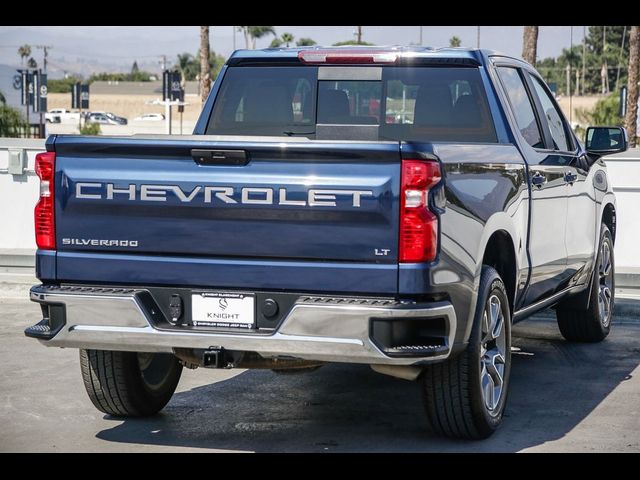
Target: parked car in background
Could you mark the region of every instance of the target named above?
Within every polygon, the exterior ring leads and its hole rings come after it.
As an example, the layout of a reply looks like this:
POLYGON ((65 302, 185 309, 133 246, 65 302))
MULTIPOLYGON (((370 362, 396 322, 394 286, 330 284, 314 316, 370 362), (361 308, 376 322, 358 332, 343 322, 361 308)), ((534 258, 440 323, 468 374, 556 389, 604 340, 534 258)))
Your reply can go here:
POLYGON ((91 112, 86 115, 85 120, 86 123, 95 123, 103 125, 127 125, 127 120, 121 117, 117 117, 114 115, 107 112, 91 112))
POLYGON ((100 111, 93 111, 88 114, 89 115, 95 114, 98 115, 103 115, 107 117, 108 119, 113 121, 120 125, 126 125, 128 124, 128 120, 124 117, 118 116, 110 112, 100 111))
POLYGON ((135 118, 134 121, 163 121, 165 118, 164 114, 156 113, 147 113, 135 118))
POLYGON ((77 112, 72 112, 63 108, 56 108, 48 111, 45 115, 45 122, 52 123, 71 122, 73 121, 78 122, 80 118, 80 114, 77 112))

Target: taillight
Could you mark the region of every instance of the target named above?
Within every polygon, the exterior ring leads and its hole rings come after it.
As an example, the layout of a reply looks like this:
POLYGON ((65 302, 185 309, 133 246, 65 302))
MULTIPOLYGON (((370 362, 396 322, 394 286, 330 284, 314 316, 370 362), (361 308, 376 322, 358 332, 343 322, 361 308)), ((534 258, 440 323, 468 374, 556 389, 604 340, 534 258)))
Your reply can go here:
POLYGON ((399 254, 400 262, 407 263, 429 262, 435 259, 437 251, 438 235, 438 220, 436 215, 429 210, 428 199, 428 190, 441 180, 441 173, 439 164, 433 161, 411 160, 402 160, 401 198, 400 231, 400 241, 399 254))
POLYGON ((55 183, 55 153, 51 152, 41 153, 36 156, 35 169, 36 173, 40 179, 40 193, 39 200, 35 208, 35 231, 36 243, 39 249, 48 250, 56 250, 55 231, 54 191, 55 183))

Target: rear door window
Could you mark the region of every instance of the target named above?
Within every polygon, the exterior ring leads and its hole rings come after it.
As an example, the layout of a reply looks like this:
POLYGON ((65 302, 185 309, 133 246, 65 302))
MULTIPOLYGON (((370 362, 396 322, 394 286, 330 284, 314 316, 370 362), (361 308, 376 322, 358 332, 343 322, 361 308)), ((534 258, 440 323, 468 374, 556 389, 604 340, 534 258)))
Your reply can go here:
MULTIPOLYGON (((224 76, 207 129, 207 134, 225 135, 302 136, 315 139, 317 125, 368 125, 377 130, 378 140, 453 142, 498 142, 479 68, 443 67, 383 67, 378 80, 318 80, 318 67, 307 66, 285 67, 256 67, 230 67, 224 76)), ((341 129, 339 139, 349 139, 349 131, 341 129)), ((357 135, 358 129, 353 129, 354 140, 358 140, 357 135)))

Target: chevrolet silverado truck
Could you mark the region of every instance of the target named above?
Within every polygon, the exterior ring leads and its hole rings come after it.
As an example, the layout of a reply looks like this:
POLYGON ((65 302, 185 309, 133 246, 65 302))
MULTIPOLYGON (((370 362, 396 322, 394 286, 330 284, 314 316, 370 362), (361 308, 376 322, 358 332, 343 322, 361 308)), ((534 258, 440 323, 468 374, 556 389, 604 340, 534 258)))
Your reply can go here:
POLYGON ((191 136, 96 137, 51 135, 35 166, 42 183, 35 214, 37 284, 29 296, 42 307, 42 320, 24 332, 49 347, 79 348, 81 370, 88 395, 98 410, 118 417, 153 415, 169 402, 184 368, 267 368, 279 373, 308 371, 334 361, 369 365, 377 372, 419 382, 430 428, 438 434, 461 438, 486 438, 501 424, 509 389, 512 323, 554 306, 560 331, 568 341, 598 342, 609 334, 614 307, 614 243, 616 232, 616 203, 602 155, 626 150, 626 133, 619 127, 589 127, 583 145, 575 136, 545 82, 528 63, 486 50, 409 47, 300 48, 235 51, 219 74, 191 136))

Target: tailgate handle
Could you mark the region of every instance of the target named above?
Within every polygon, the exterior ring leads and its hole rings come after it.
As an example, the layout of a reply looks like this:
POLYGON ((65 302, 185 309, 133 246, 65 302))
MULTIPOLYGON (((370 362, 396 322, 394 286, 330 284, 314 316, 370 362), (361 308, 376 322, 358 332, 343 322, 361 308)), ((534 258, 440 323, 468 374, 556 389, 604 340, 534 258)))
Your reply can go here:
POLYGON ((248 153, 244 150, 222 150, 200 149, 191 149, 191 155, 195 162, 201 165, 236 165, 241 166, 247 164, 249 160, 248 153))

